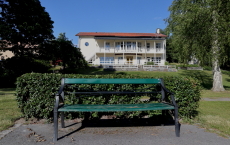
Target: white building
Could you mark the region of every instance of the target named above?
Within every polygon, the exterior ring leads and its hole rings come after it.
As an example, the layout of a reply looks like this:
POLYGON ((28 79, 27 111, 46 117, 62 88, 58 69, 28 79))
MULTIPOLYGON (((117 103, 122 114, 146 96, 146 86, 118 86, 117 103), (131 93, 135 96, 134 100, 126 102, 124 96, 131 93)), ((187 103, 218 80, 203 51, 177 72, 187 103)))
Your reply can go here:
POLYGON ((94 65, 133 65, 142 65, 149 64, 160 65, 164 65, 166 60, 166 35, 160 34, 158 30, 157 33, 115 33, 93 32, 81 32, 75 35, 79 36, 78 45, 80 49, 86 60, 94 65), (148 63, 152 61, 154 63, 148 63))

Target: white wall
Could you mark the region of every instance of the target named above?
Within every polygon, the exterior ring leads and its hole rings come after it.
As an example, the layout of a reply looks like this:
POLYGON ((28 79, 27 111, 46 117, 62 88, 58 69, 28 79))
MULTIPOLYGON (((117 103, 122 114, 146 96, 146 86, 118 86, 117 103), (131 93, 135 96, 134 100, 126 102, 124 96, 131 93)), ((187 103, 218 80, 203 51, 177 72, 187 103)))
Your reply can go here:
POLYGON ((95 49, 98 48, 98 45, 96 41, 93 36, 82 36, 80 37, 79 38, 79 48, 80 48, 82 53, 86 60, 87 62, 95 53, 95 49), (87 41, 89 44, 87 47, 85 44, 87 41))

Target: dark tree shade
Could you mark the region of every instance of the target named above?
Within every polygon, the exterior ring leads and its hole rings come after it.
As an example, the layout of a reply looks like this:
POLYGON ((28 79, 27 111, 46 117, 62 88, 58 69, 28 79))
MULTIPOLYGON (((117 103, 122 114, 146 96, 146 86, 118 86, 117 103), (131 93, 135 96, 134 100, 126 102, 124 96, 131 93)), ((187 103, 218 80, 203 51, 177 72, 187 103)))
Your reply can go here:
POLYGON ((42 7, 39 0, 0 0, 0 40, 6 40, 8 43, 8 45, 13 45, 11 50, 16 56, 31 55, 35 53, 33 52, 38 52, 37 47, 38 45, 43 43, 50 39, 54 39, 53 32, 52 27, 53 29, 53 22, 50 17, 48 13, 46 12, 44 7, 42 7))

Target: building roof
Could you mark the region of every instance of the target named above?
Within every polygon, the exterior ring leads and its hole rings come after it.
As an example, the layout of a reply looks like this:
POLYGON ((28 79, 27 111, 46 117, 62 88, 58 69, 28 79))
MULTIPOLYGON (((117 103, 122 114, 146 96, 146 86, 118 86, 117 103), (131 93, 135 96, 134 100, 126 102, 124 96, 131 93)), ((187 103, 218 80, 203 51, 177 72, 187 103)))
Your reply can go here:
POLYGON ((74 36, 94 36, 109 37, 167 37, 167 35, 155 33, 121 33, 105 32, 80 32, 74 36))

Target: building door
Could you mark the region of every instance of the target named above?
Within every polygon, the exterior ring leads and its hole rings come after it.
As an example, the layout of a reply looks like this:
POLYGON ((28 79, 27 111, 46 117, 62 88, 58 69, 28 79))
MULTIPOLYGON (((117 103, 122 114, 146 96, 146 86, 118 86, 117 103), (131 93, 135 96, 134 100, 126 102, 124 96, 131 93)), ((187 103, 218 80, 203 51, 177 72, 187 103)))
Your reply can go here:
POLYGON ((126 59, 127 64, 133 64, 133 56, 127 56, 126 59))
POLYGON ((137 64, 141 64, 141 57, 137 57, 137 64))

